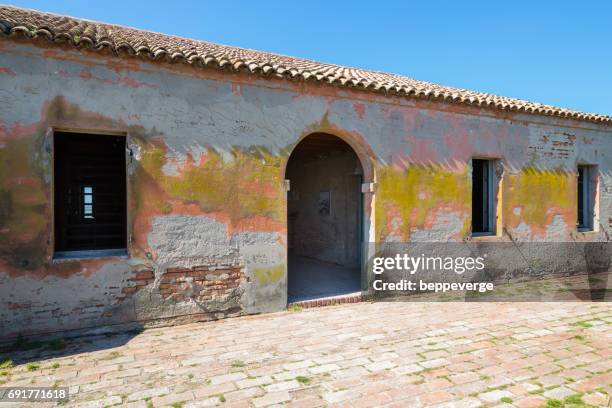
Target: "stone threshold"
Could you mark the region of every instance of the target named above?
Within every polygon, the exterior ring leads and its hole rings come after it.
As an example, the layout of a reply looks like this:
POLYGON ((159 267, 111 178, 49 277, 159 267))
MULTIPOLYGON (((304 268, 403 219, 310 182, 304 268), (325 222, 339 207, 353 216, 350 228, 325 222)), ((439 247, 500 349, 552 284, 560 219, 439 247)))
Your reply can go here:
POLYGON ((292 302, 288 303, 287 307, 311 308, 342 304, 351 303, 358 303, 367 300, 369 297, 367 292, 356 292, 352 293, 340 295, 307 300, 292 302))

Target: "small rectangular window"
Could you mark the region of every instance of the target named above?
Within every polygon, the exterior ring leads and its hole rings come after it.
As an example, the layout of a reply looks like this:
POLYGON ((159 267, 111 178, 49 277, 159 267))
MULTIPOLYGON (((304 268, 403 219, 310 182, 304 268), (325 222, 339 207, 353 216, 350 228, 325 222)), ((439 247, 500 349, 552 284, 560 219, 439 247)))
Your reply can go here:
POLYGON ((596 166, 579 165, 578 168, 577 193, 577 225, 578 229, 583 231, 593 230, 594 226, 594 210, 596 183, 596 166))
POLYGON ((477 234, 486 235, 495 233, 496 214, 495 213, 495 182, 496 177, 494 169, 494 160, 472 159, 472 233, 477 234))
POLYGON ((83 216, 84 218, 93 219, 93 187, 83 187, 83 216))
POLYGON ((126 192, 125 137, 117 136, 56 132, 54 136, 54 206, 55 248, 56 254, 64 254, 68 251, 114 250, 126 248, 126 192))

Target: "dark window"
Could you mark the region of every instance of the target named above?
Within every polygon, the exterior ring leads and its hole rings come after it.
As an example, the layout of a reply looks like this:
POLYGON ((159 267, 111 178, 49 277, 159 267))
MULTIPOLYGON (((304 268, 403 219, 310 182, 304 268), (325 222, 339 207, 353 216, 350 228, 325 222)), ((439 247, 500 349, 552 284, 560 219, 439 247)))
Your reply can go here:
POLYGON ((477 233, 494 233, 494 214, 493 183, 492 160, 472 159, 472 166, 472 232, 477 233))
POLYGON ((125 137, 115 136, 57 132, 54 136, 55 224, 55 251, 76 251, 126 248, 126 192, 125 137))
POLYGON ((585 230, 589 230, 593 229, 594 203, 594 198, 593 177, 595 173, 595 166, 578 166, 578 175, 577 218, 577 225, 579 229, 585 230))

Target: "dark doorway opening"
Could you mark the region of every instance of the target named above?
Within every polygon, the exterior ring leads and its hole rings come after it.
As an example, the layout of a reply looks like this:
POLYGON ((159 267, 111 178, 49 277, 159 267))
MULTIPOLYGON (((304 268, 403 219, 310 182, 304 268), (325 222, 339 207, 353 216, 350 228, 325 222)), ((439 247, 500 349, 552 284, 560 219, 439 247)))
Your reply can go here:
POLYGON ((294 302, 353 293, 361 291, 361 264, 362 220, 363 216, 361 187, 363 172, 358 156, 348 144, 336 136, 316 132, 302 140, 294 149, 287 165, 286 178, 291 183, 287 198, 288 216, 288 302, 294 302))
POLYGON ((56 132, 54 136, 54 193, 55 245, 56 257, 74 251, 111 250, 125 250, 127 244, 126 235, 126 188, 125 137, 117 136, 56 132))

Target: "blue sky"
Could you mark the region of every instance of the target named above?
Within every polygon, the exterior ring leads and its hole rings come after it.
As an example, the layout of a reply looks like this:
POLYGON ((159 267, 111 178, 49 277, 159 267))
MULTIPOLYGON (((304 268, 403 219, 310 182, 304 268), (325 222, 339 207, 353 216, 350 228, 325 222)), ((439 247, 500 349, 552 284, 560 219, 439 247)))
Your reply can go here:
POLYGON ((466 1, 328 1, 205 1, 22 1, 8 0, 11 4, 225 44, 257 49, 338 64, 392 72, 422 80, 514 97, 585 111, 612 114, 612 1, 530 1, 526 2, 466 1))

